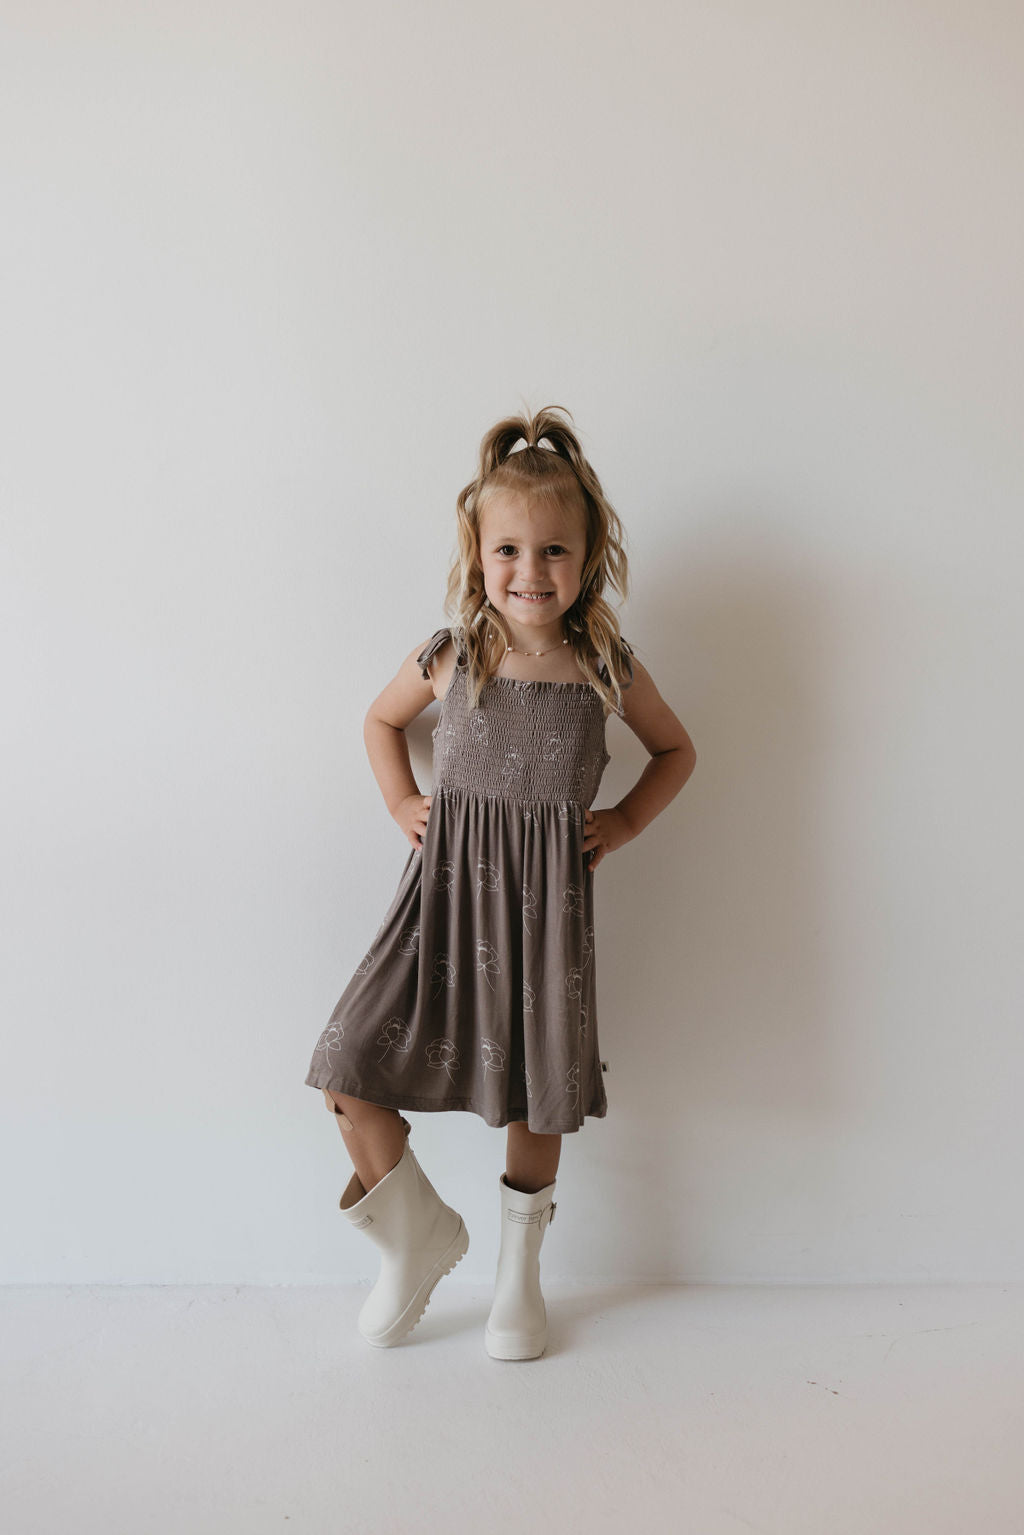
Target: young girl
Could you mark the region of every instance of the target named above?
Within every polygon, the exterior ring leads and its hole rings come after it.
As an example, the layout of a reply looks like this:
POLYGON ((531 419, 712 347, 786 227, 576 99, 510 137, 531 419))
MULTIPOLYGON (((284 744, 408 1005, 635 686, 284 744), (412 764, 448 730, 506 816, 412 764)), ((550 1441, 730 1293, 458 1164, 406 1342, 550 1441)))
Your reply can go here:
POLYGON ((539 1282, 539 1251, 550 1220, 562 1137, 607 1110, 598 1045, 592 879, 603 859, 639 834, 674 797, 693 771, 696 755, 689 736, 626 641, 603 593, 610 587, 627 596, 628 576, 619 520, 559 407, 547 407, 532 418, 504 418, 483 437, 477 475, 457 498, 457 557, 449 575, 446 607, 454 622, 411 651, 367 712, 364 734, 372 766, 390 813, 412 846, 392 904, 316 1045, 305 1083, 323 1091, 355 1167, 339 1208, 381 1250, 381 1272, 359 1315, 359 1331, 372 1345, 393 1346, 420 1320, 435 1285, 469 1250, 465 1225, 425 1176, 408 1140, 411 1125, 399 1111, 469 1110, 507 1132, 506 1172, 500 1176, 501 1240, 494 1298, 484 1335, 488 1354, 499 1359, 537 1358, 546 1344, 546 1312, 539 1282), (591 811, 606 762, 605 719, 614 709, 651 753, 638 783, 613 807, 591 811), (421 795, 411 772, 405 729, 436 697, 442 705, 433 736, 432 793, 421 795))

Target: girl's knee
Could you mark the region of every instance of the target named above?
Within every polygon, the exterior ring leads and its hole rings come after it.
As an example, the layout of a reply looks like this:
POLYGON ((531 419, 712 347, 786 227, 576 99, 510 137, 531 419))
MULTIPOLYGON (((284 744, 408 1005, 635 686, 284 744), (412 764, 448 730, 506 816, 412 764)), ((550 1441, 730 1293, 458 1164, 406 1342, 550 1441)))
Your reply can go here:
POLYGON ((358 1101, 346 1095, 332 1092, 326 1088, 322 1089, 327 1110, 337 1116, 339 1127, 342 1131, 354 1129, 352 1120, 348 1114, 348 1107, 358 1101))
POLYGON ((338 1092, 323 1087, 323 1092, 326 1108, 336 1116, 341 1131, 357 1129, 361 1123, 364 1127, 367 1121, 384 1115, 391 1116, 400 1121, 406 1134, 410 1131, 411 1125, 397 1110, 378 1105, 338 1092))

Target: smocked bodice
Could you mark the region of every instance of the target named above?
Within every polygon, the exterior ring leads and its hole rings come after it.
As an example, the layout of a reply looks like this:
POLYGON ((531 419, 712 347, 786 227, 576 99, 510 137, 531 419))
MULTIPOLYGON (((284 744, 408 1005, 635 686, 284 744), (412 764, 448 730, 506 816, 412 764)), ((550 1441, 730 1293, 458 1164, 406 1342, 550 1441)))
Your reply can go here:
POLYGON ((477 709, 468 706, 465 668, 456 667, 433 734, 433 786, 522 801, 577 801, 589 807, 595 797, 608 756, 605 743, 604 717, 599 696, 589 684, 528 682, 494 677, 485 684, 477 709))
MULTIPOLYGON (((577 802, 589 807, 595 799, 609 754, 606 747, 604 707, 599 693, 587 682, 561 682, 492 677, 483 687, 478 707, 469 707, 466 665, 460 655, 457 659, 433 734, 433 789, 448 789, 524 802, 577 802)), ((426 662, 445 643, 450 630, 439 630, 418 659, 427 677, 426 662)))

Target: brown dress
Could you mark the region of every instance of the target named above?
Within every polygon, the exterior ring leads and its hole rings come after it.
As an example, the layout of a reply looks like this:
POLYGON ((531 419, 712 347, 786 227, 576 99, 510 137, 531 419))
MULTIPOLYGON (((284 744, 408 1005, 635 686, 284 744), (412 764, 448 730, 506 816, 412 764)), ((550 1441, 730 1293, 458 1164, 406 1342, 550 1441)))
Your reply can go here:
MULTIPOLYGON (((592 874, 584 851, 584 808, 593 804, 608 759, 601 697, 589 682, 526 681, 498 676, 487 681, 476 710, 468 707, 465 656, 459 653, 434 731, 431 800, 422 847, 411 850, 391 906, 317 1042, 305 1083, 403 1111, 469 1110, 496 1128, 520 1120, 537 1133, 576 1132, 587 1115, 604 1118, 607 1108, 598 1043, 592 874)), ((417 658, 426 679, 428 662, 452 633, 440 628, 417 658)), ((622 642, 629 687, 632 680, 631 647, 622 642)))

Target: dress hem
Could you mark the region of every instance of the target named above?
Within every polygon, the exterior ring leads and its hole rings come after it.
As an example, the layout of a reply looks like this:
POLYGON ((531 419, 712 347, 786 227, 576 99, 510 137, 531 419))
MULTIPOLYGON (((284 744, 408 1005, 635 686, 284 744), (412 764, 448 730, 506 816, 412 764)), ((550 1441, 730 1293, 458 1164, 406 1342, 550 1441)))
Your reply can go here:
MULTIPOLYGON (((334 1078, 323 1082, 317 1080, 317 1074, 309 1074, 304 1084, 317 1089, 338 1092, 383 1107, 414 1112, 437 1112, 450 1110, 476 1113, 491 1128, 503 1128, 512 1123, 524 1123, 535 1134, 570 1134, 578 1132, 583 1126, 583 1121, 559 1127, 540 1128, 530 1124, 527 1116, 517 1118, 512 1114, 505 1118, 491 1119, 468 1098, 439 1100, 376 1092, 370 1093, 363 1089, 352 1088, 334 1078)), ((604 1118, 607 1113, 607 1100, 599 1106, 585 1109, 583 1117, 604 1118)))

